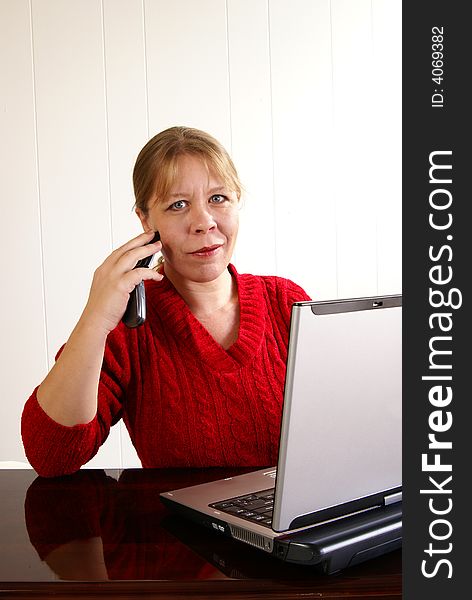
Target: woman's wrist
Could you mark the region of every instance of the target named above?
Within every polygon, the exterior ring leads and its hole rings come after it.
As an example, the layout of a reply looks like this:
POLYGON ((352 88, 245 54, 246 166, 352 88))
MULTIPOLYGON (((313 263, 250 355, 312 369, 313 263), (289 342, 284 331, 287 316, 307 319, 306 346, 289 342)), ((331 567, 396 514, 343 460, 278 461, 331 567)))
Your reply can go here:
POLYGON ((105 343, 108 335, 116 326, 100 315, 92 308, 86 305, 73 332, 79 331, 88 336, 91 336, 101 342, 105 343))

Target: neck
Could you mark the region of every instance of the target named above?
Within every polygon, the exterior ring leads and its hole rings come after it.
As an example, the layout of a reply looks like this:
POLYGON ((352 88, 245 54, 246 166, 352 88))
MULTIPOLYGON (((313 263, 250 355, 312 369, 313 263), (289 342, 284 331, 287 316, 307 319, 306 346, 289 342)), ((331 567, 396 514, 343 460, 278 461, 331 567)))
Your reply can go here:
POLYGON ((207 316, 228 306, 237 300, 237 287, 228 269, 225 269, 221 275, 214 280, 207 282, 197 282, 176 277, 174 273, 166 273, 166 277, 169 279, 186 303, 193 314, 198 318, 207 316))

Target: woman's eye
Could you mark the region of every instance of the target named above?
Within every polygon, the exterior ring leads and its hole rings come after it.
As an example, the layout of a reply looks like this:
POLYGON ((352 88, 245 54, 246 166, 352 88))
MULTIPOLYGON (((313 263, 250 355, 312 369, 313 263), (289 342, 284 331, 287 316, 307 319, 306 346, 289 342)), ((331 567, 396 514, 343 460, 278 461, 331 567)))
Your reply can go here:
POLYGON ((169 208, 173 210, 181 210, 187 206, 187 202, 184 200, 179 200, 171 204, 169 208))
POLYGON ((212 195, 210 199, 212 203, 218 204, 222 203, 227 200, 226 196, 219 194, 214 194, 216 195, 212 195))

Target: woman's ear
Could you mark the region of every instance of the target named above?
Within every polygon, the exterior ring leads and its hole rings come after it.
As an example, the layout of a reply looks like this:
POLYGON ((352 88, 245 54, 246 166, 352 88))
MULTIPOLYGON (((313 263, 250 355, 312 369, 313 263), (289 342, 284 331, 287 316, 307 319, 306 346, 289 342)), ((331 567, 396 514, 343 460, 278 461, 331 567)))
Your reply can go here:
POLYGON ((149 220, 148 215, 145 214, 141 209, 137 208, 136 207, 135 212, 140 220, 144 231, 150 231, 152 228, 149 223, 149 220))

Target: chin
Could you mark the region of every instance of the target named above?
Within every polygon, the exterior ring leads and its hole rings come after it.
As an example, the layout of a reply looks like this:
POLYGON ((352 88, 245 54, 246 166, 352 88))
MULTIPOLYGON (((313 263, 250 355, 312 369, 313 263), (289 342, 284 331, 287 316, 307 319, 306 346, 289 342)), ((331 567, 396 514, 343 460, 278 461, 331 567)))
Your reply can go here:
POLYGON ((203 264, 196 267, 191 270, 191 276, 190 278, 199 283, 211 282, 220 277, 223 272, 227 269, 229 263, 229 259, 228 262, 219 262, 215 264, 203 264))
POLYGON ((174 273, 180 278, 199 283, 207 283, 216 280, 228 267, 230 261, 229 257, 227 260, 220 257, 220 259, 216 261, 201 262, 200 264, 190 264, 186 262, 183 264, 173 264, 170 260, 166 260, 166 263, 171 272, 170 276, 174 273))

